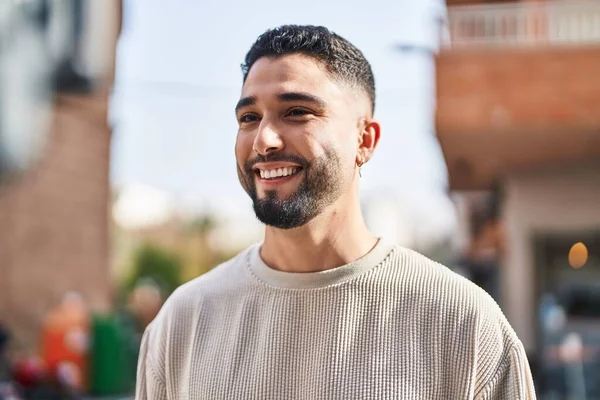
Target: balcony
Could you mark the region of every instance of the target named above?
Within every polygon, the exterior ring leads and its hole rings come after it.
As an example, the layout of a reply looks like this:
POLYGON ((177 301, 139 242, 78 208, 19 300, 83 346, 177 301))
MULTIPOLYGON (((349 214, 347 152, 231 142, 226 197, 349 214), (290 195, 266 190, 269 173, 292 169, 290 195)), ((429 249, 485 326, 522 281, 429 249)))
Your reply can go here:
POLYGON ((450 39, 437 56, 437 100, 436 129, 449 171, 451 189, 485 189, 510 171, 548 164, 600 157, 600 1, 566 1, 561 2, 527 2, 449 7, 448 20, 450 39))
POLYGON ((572 1, 544 1, 509 3, 490 5, 457 6, 448 8, 448 22, 451 40, 449 44, 453 49, 476 48, 562 46, 583 45, 600 43, 600 2, 588 0, 572 1))

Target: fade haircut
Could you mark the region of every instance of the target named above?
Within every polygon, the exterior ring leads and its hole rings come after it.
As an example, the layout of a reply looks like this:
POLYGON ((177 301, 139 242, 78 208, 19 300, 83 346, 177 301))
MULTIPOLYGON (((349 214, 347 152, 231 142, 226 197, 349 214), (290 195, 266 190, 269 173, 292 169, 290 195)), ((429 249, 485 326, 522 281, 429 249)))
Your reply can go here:
POLYGON ((337 80, 363 90, 369 98, 372 113, 375 107, 375 82, 371 67, 361 51, 348 41, 324 27, 308 25, 285 25, 268 30, 259 36, 246 55, 245 62, 242 66, 244 84, 250 70, 256 61, 263 57, 275 58, 292 54, 301 54, 312 58, 321 63, 332 77, 337 80))

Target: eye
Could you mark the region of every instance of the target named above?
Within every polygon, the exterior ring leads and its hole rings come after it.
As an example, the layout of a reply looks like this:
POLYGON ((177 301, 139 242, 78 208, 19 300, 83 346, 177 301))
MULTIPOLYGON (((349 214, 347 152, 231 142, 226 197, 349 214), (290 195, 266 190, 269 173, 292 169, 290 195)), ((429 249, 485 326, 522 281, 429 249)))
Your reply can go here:
POLYGON ((249 123, 254 122, 259 120, 259 118, 257 115, 253 114, 243 114, 239 119, 239 123, 249 123))
POLYGON ((302 117, 313 114, 313 113, 308 110, 300 108, 294 108, 287 113, 286 116, 293 117, 302 117))

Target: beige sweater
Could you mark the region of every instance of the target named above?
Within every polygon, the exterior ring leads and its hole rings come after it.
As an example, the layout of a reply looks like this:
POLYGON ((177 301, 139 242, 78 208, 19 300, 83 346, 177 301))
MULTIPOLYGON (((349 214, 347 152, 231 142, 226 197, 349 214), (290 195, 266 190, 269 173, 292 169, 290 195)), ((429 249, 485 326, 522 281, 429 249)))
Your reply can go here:
POLYGON ((530 371, 522 345, 497 305, 484 291, 455 273, 415 252, 381 240, 371 252, 357 261, 335 269, 314 273, 286 273, 271 269, 260 258, 258 244, 208 273, 182 286, 171 296, 144 335, 138 367, 137 399, 344 399, 501 399, 514 400, 535 398, 530 371))

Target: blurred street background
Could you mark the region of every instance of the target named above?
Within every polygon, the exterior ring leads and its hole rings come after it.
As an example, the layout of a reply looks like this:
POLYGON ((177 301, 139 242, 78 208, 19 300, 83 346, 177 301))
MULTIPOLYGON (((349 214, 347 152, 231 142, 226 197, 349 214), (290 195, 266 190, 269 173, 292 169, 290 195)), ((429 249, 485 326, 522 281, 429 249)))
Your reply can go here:
POLYGON ((138 347, 142 332, 177 286, 202 274, 262 238, 262 230, 237 179, 233 149, 237 128, 233 110, 240 94, 242 58, 258 35, 270 27, 290 23, 324 25, 359 46, 373 66, 378 90, 376 117, 382 124, 382 139, 373 160, 364 168, 361 186, 364 214, 372 232, 419 251, 474 281, 495 297, 526 348, 540 399, 600 399, 600 3, 596 0, 534 0, 512 1, 458 0, 336 0, 293 3, 268 0, 225 2, 174 0, 0 0, 0 399, 132 398, 138 347))

